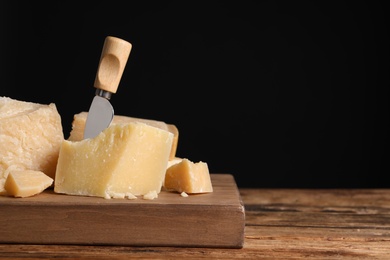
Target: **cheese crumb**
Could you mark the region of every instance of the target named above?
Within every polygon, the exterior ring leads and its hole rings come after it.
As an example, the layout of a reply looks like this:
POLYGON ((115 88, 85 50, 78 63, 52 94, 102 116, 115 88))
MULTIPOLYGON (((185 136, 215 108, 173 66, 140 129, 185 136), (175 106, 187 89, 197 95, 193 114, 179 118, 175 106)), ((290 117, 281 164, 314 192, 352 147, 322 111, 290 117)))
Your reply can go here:
POLYGON ((188 197, 189 196, 186 192, 182 192, 180 195, 183 197, 188 197))
POLYGON ((148 192, 147 194, 143 195, 143 199, 150 200, 154 200, 152 199, 158 198, 158 196, 157 192, 153 190, 153 191, 148 192))
POLYGON ((125 193, 115 192, 107 192, 105 196, 103 197, 106 199, 112 199, 110 198, 117 199, 124 199, 125 197, 125 193))
POLYGON ((125 196, 127 199, 137 199, 137 197, 131 193, 126 193, 125 196))

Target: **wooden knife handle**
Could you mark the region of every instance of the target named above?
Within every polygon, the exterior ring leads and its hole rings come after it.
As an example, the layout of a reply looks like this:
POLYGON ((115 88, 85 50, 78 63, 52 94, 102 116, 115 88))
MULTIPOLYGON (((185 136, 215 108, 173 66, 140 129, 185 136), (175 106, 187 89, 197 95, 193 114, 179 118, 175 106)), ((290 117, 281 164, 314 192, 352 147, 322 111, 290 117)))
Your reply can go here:
POLYGON ((132 47, 132 44, 122 39, 115 37, 111 36, 107 36, 105 39, 101 55, 97 72, 94 84, 94 87, 100 89, 111 92, 112 93, 116 93, 118 87, 132 47))

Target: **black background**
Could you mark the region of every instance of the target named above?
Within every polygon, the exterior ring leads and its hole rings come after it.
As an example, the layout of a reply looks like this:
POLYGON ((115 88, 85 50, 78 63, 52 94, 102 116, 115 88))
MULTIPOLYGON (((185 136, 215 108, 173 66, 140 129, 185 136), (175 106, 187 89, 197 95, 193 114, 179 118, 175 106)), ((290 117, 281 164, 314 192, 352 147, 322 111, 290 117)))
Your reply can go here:
POLYGON ((93 84, 104 39, 108 35, 120 37, 132 43, 133 47, 117 93, 111 99, 116 114, 158 120, 177 125, 179 132, 179 143, 177 156, 207 162, 212 173, 229 173, 235 176, 238 186, 245 187, 349 188, 390 187, 388 160, 389 37, 385 6, 375 1, 177 1, 3 1, 0 4, 1 55, 0 68, 0 95, 32 102, 55 103, 62 117, 65 138, 69 135, 74 114, 88 110, 94 93, 93 84))

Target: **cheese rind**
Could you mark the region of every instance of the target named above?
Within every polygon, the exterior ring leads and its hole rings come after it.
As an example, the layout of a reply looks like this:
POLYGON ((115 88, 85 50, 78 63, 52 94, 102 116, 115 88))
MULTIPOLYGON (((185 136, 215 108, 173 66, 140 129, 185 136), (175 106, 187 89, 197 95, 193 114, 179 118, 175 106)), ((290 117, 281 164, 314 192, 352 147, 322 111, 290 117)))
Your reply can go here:
POLYGON ((44 173, 40 171, 27 170, 15 171, 10 171, 5 182, 4 187, 8 195, 16 197, 28 197, 36 195, 40 193, 52 185, 53 179, 44 173))
POLYGON ((54 192, 74 195, 94 196, 106 198, 120 198, 145 195, 151 192, 160 193, 162 186, 173 139, 173 133, 139 122, 133 122, 122 124, 113 124, 94 138, 75 142, 67 140, 63 141, 60 151, 54 186, 54 192))
MULTIPOLYGON (((176 126, 171 124, 167 124, 164 122, 155 120, 147 119, 118 115, 114 115, 111 125, 118 124, 133 122, 139 122, 147 124, 170 132, 174 135, 173 139, 172 146, 170 153, 170 159, 173 159, 175 157, 177 149, 179 132, 176 126)), ((89 112, 79 112, 81 113, 75 114, 72 123, 72 129, 69 136, 68 141, 79 141, 83 139, 84 134, 84 130, 88 113, 89 112)))
POLYGON ((206 193, 213 192, 213 189, 207 163, 201 161, 196 163, 195 163, 185 158, 179 162, 174 164, 167 169, 164 182, 164 187, 168 190, 173 190, 182 193, 184 192, 189 194, 200 193, 206 193))
MULTIPOLYGON (((17 100, 6 97, 0 97, 0 179, 6 180, 9 171, 14 169, 25 170, 34 170, 41 171, 50 177, 54 178, 60 146, 64 138, 61 118, 54 103, 48 104, 49 105, 17 100)), ((0 193, 2 189, 0 186, 0 193)))

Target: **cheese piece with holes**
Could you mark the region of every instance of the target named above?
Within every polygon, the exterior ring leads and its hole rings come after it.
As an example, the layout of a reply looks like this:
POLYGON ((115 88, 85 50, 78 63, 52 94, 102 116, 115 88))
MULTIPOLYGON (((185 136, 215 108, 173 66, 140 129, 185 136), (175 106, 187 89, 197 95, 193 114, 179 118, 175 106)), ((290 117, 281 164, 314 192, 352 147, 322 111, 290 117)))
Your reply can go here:
POLYGON ((164 188, 182 193, 183 192, 190 194, 199 193, 206 193, 213 192, 213 189, 207 163, 203 162, 199 162, 195 163, 185 158, 184 158, 179 162, 174 164, 167 169, 164 182, 164 188))
POLYGON ((54 185, 54 192, 72 195, 94 196, 106 198, 133 198, 133 196, 142 196, 153 193, 160 194, 165 174, 173 139, 173 133, 139 122, 131 122, 131 123, 111 125, 94 138, 77 141, 64 140, 61 146, 54 185))
POLYGON ((54 178, 59 151, 61 144, 64 139, 61 117, 54 103, 48 104, 42 104, 17 100, 6 97, 0 97, 0 193, 3 189, 4 183, 9 171, 14 170, 34 170, 41 171, 50 177, 54 178))
MULTIPOLYGON (((172 146, 170 153, 170 159, 174 159, 176 154, 177 149, 179 132, 176 126, 171 124, 167 124, 164 122, 155 120, 147 119, 118 115, 114 115, 111 125, 118 124, 133 122, 141 122, 170 132, 174 135, 173 139, 172 146)), ((68 140, 73 141, 79 141, 83 139, 84 134, 84 130, 88 112, 81 112, 74 115, 72 125, 72 129, 69 136, 68 140)))
POLYGON ((28 197, 36 195, 40 193, 52 185, 53 179, 44 173, 40 171, 28 170, 15 170, 9 172, 6 180, 4 186, 4 188, 8 195, 16 197, 28 197))

